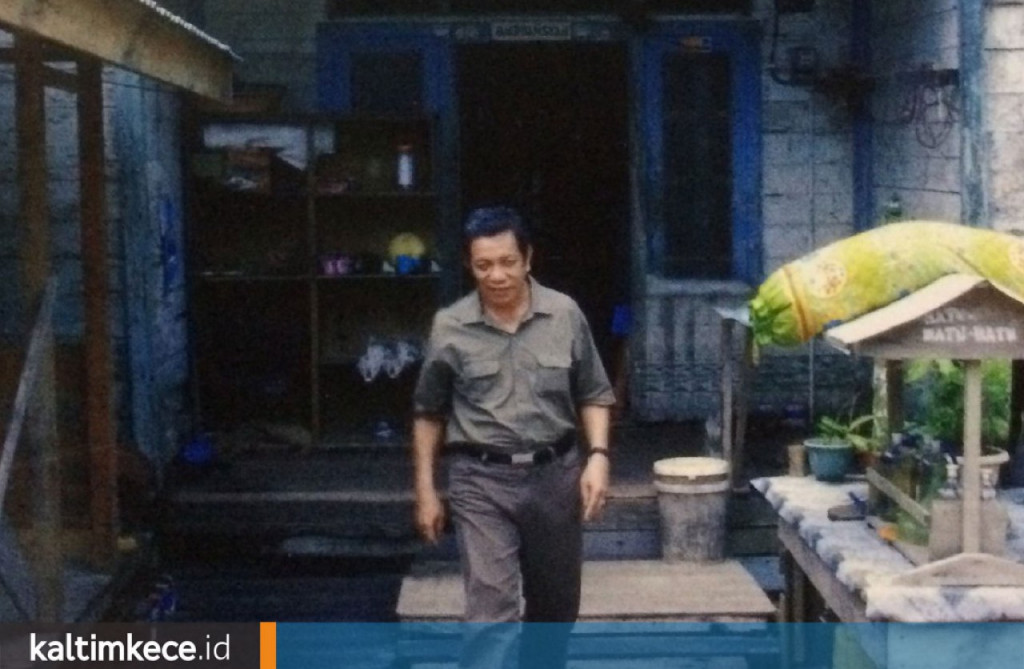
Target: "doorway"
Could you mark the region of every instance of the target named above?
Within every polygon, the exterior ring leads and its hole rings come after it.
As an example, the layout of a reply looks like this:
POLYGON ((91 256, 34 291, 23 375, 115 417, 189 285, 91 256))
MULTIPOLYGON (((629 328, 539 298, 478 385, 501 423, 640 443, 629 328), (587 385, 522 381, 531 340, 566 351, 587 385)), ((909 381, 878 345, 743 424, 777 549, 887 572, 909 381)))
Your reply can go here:
POLYGON ((543 284, 571 295, 585 312, 606 365, 610 365, 614 344, 612 322, 615 306, 629 302, 630 214, 627 50, 622 43, 539 43, 463 45, 457 51, 460 146, 461 207, 464 214, 476 206, 506 202, 518 208, 530 225, 534 240, 533 274, 543 284))

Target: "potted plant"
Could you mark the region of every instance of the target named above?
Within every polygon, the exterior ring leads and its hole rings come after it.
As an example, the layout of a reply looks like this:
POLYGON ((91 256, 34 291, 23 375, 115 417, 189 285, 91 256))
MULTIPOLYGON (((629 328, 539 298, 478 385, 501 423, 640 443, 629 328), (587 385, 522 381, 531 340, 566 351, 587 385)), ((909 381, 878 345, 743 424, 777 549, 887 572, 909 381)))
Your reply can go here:
MULTIPOLYGON (((938 440, 946 452, 960 454, 963 434, 964 398, 964 374, 962 366, 951 360, 914 360, 907 368, 908 407, 921 432, 938 440)), ((982 467, 994 469, 996 475, 1000 466, 1009 460, 1009 453, 1005 450, 1009 430, 1010 366, 1007 360, 985 360, 982 364, 982 467)))
POLYGON ((822 416, 817 423, 817 435, 803 441, 811 471, 819 481, 840 481, 844 479, 854 460, 855 455, 863 459, 869 459, 877 455, 881 441, 876 437, 878 421, 876 416, 867 414, 844 421, 832 416, 822 416))

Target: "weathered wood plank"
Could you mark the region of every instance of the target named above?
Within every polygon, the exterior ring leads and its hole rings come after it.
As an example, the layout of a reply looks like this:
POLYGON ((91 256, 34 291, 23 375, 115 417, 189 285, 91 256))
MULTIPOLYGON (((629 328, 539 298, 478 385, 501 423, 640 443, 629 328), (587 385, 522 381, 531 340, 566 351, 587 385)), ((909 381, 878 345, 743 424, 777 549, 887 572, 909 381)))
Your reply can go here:
POLYGON ((78 78, 75 73, 55 68, 51 66, 45 66, 44 70, 45 86, 55 88, 74 94, 78 92, 78 78))
POLYGON ((93 59, 84 59, 78 64, 80 85, 78 101, 83 284, 85 320, 85 352, 87 436, 90 456, 91 499, 90 504, 96 551, 94 557, 98 564, 106 564, 114 557, 117 520, 116 484, 116 441, 112 402, 113 369, 111 348, 109 295, 108 232, 106 221, 104 133, 102 79, 102 66, 93 59))
POLYGON ((22 257, 24 278, 23 291, 23 303, 34 308, 41 296, 50 270, 50 245, 46 155, 46 118, 44 94, 44 74, 39 41, 20 35, 16 41, 16 78, 18 165, 18 180, 20 191, 20 216, 22 224, 22 257))
POLYGON ((227 101, 231 99, 231 82, 234 56, 230 51, 207 40, 186 26, 140 2, 111 2, 107 0, 8 0, 0 4, 0 24, 49 40, 116 65, 212 99, 227 101))
MULTIPOLYGON (((646 620, 747 621, 767 621, 775 617, 775 608, 753 578, 738 562, 730 561, 711 563, 673 563, 652 560, 648 561, 619 561, 585 562, 583 567, 580 621, 646 620), (706 595, 714 591, 714 598, 706 595)), ((397 607, 399 619, 425 621, 457 620, 462 616, 464 597, 461 576, 451 566, 423 565, 404 579, 397 607)))
POLYGON ((63 554, 61 546, 61 475, 56 403, 55 350, 52 328, 46 328, 39 380, 34 395, 33 409, 28 424, 29 447, 32 453, 34 488, 34 525, 41 538, 35 556, 38 581, 38 606, 37 619, 41 622, 60 622, 63 608, 63 554))
POLYGON ((964 462, 962 466, 963 508, 963 552, 968 553, 979 553, 981 546, 981 470, 980 466, 981 448, 982 377, 981 362, 976 360, 964 361, 964 435, 963 440, 964 462))
POLYGON ((733 342, 734 320, 723 318, 720 322, 720 343, 719 348, 722 365, 721 370, 721 428, 723 457, 729 464, 730 485, 735 485, 738 461, 734 456, 734 426, 733 413, 734 405, 733 388, 734 371, 733 342))
POLYGON ((873 469, 869 468, 866 473, 867 480, 870 484, 889 497, 918 522, 927 527, 930 521, 930 515, 927 509, 873 469))
POLYGON ((887 408, 887 444, 891 442, 891 435, 895 432, 902 432, 904 423, 903 388, 904 383, 903 364, 901 360, 886 360, 884 363, 885 367, 887 408))

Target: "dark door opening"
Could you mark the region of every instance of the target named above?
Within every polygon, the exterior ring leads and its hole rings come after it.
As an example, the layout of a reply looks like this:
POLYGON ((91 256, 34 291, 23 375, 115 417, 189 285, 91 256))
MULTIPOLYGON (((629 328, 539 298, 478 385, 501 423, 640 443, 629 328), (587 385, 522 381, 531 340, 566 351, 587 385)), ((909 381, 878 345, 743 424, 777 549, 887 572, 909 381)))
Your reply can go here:
POLYGON ((606 363, 610 362, 613 344, 611 329, 614 306, 629 302, 629 176, 627 58, 624 44, 546 43, 469 45, 460 47, 457 64, 460 107, 460 175, 463 213, 481 204, 508 203, 518 207, 533 229, 535 251, 532 271, 540 282, 574 297, 587 316, 606 363))

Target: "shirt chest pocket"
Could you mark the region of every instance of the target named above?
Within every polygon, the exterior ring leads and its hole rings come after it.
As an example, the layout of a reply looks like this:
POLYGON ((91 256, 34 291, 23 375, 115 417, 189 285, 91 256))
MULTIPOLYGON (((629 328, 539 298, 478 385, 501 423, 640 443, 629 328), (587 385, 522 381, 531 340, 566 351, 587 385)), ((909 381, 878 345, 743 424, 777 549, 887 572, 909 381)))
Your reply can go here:
POLYGON ((500 363, 496 360, 467 360, 463 366, 462 374, 458 378, 458 385, 463 395, 471 401, 478 402, 484 400, 488 395, 493 393, 499 381, 500 363))
POLYGON ((537 354, 537 393, 546 395, 566 393, 571 392, 570 383, 571 360, 568 356, 547 354, 537 354))

